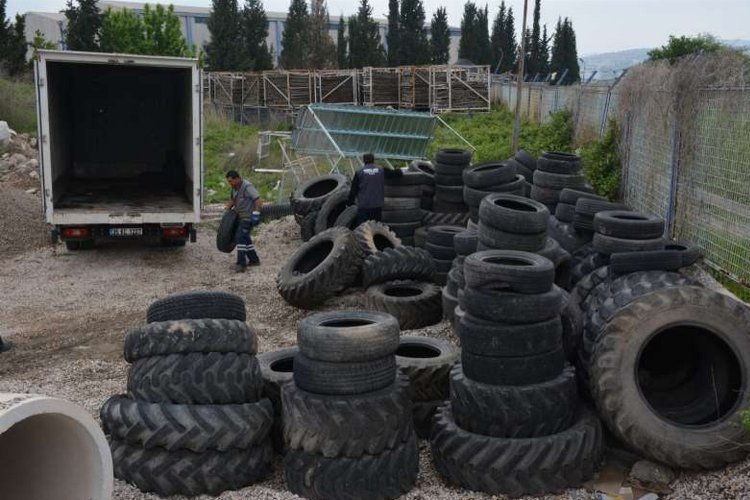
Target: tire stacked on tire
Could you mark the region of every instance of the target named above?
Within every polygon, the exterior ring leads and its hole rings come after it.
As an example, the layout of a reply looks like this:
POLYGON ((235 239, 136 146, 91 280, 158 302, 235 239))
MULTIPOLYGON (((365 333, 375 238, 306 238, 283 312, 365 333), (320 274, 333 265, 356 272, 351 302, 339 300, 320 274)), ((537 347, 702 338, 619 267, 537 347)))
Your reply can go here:
POLYGON ((533 175, 533 184, 530 191, 531 198, 546 205, 551 214, 555 213, 560 197, 560 192, 566 188, 578 189, 585 186, 585 181, 582 171, 581 159, 577 155, 560 152, 545 152, 537 159, 537 167, 533 175))
POLYGON ((424 174, 423 179, 424 182, 422 186, 423 187, 421 203, 421 209, 431 211, 433 207, 433 199, 435 191, 435 180, 434 182, 435 171, 432 163, 428 161, 416 160, 409 165, 408 170, 412 172, 419 172, 424 174))
POLYGON ((452 367, 458 360, 460 352, 454 345, 447 341, 421 336, 401 336, 399 346, 396 352, 396 362, 399 369, 409 377, 412 397, 412 409, 414 426, 418 436, 424 439, 429 438, 434 414, 438 407, 448 399, 449 393, 449 374, 452 367))
MULTIPOLYGON (((473 229, 467 229, 454 235, 454 247, 457 257, 453 260, 451 268, 447 276, 446 283, 442 291, 443 317, 453 322, 456 316, 456 310, 458 307, 458 298, 463 292, 465 286, 463 266, 465 258, 469 255, 477 251, 478 235, 477 231, 473 229)), ((462 313, 459 308, 459 315, 462 313)))
POLYGON ((387 314, 364 311, 317 313, 302 320, 298 327, 299 353, 294 360, 294 382, 284 385, 281 392, 285 442, 288 449, 284 459, 284 473, 287 486, 292 493, 311 499, 372 498, 395 498, 409 491, 415 485, 418 468, 418 447, 412 421, 412 412, 408 377, 398 372, 394 354, 399 344, 399 328, 396 319, 387 314))
POLYGON ((551 261, 529 252, 485 251, 470 255, 465 262, 466 291, 461 304, 467 314, 455 323, 462 345, 462 363, 452 369, 450 383, 450 403, 438 409, 431 439, 433 458, 437 470, 451 482, 475 491, 516 496, 556 492, 565 488, 577 486, 592 476, 599 466, 603 452, 602 429, 596 416, 582 407, 577 396, 574 370, 566 365, 562 344, 562 327, 560 322, 561 292, 553 283, 554 269, 551 261), (544 457, 546 466, 540 467, 535 457, 544 457))
POLYGON ((270 433, 272 443, 276 452, 284 454, 285 450, 283 435, 282 408, 281 399, 281 387, 293 379, 294 358, 298 353, 298 348, 294 346, 259 354, 257 356, 263 381, 263 396, 271 401, 274 413, 274 421, 270 433))
POLYGON ((530 196, 530 189, 533 182, 533 174, 537 167, 537 159, 533 156, 524 150, 518 150, 514 157, 508 160, 516 167, 517 173, 523 175, 526 181, 525 190, 525 196, 530 196))
POLYGON ((560 191, 560 201, 557 206, 553 217, 549 219, 548 233, 558 241, 565 250, 572 254, 587 243, 591 241, 591 234, 586 232, 580 233, 576 231, 573 224, 576 213, 576 204, 578 199, 584 198, 602 201, 607 201, 606 199, 590 192, 582 190, 587 188, 571 189, 567 188, 560 191))
POLYGON ((463 189, 463 171, 470 165, 472 155, 470 151, 461 149, 442 149, 436 152, 434 166, 435 174, 434 178, 435 186, 435 192, 432 210, 441 213, 464 213, 468 211, 464 202, 463 189))
POLYGON ((422 205, 424 186, 427 181, 427 175, 420 172, 406 171, 399 178, 385 179, 385 200, 382 215, 382 220, 401 240, 404 245, 414 246, 414 231, 421 226, 423 216, 422 205))
POLYGON ((514 165, 508 162, 498 161, 491 161, 472 165, 463 171, 464 191, 464 202, 469 208, 471 220, 478 223, 478 213, 481 200, 488 194, 498 192, 525 196, 525 180, 522 174, 517 174, 514 165))
POLYGON ((445 285, 447 281, 447 275, 451 268, 456 255, 453 239, 455 235, 465 230, 462 226, 439 225, 428 227, 426 238, 425 248, 434 259, 436 268, 435 282, 441 286, 445 285))
POLYGON ((300 225, 301 237, 303 241, 307 241, 318 232, 325 228, 321 226, 332 227, 339 215, 343 214, 345 207, 344 193, 348 194, 351 184, 350 180, 346 176, 339 174, 330 174, 328 175, 320 176, 305 182, 298 186, 292 194, 290 200, 291 209, 296 221, 300 225), (323 215, 319 216, 323 206, 331 197, 336 197, 335 202, 331 201, 327 204, 323 215))
POLYGON ((269 436, 274 417, 271 401, 262 397, 262 381, 256 356, 257 334, 245 324, 244 305, 239 297, 215 292, 194 292, 168 297, 156 302, 148 309, 148 325, 132 329, 126 335, 124 353, 126 361, 132 364, 128 375, 127 394, 114 396, 104 403, 99 414, 105 431, 109 434, 116 477, 134 484, 140 489, 164 496, 178 494, 193 496, 238 489, 261 480, 270 472, 273 451, 269 436))

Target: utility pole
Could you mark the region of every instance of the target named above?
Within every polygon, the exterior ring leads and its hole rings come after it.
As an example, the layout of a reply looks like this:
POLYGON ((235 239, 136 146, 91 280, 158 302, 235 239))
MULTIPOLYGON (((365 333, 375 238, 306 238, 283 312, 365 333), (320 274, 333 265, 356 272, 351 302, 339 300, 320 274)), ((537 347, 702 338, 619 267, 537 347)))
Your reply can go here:
POLYGON ((519 57, 517 81, 517 89, 515 113, 512 141, 512 150, 514 154, 518 151, 518 141, 520 134, 520 120, 521 96, 523 85, 523 79, 525 68, 525 38, 528 7, 528 0, 524 0, 524 7, 522 23, 520 51, 519 57))

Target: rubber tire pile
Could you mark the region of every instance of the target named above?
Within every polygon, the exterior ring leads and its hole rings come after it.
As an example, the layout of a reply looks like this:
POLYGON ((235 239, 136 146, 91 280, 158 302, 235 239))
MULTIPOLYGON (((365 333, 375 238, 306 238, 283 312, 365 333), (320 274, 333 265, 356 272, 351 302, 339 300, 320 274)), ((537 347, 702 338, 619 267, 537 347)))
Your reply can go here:
POLYGON ((451 371, 450 403, 438 411, 431 441, 434 462, 438 471, 453 483, 475 491, 516 496, 560 491, 568 487, 578 486, 594 475, 601 461, 603 453, 602 429, 596 416, 583 408, 577 397, 574 370, 565 366, 560 317, 562 302, 561 291, 553 284, 554 269, 549 259, 525 252, 495 250, 475 253, 466 257, 464 268, 466 284, 465 295, 459 301, 466 314, 456 321, 456 332, 462 343, 462 363, 451 371), (545 466, 539 466, 531 457, 543 457, 545 466))
POLYGON ((433 210, 438 213, 467 213, 463 192, 464 187, 463 172, 470 165, 472 156, 471 152, 463 149, 441 149, 436 152, 434 166, 435 173, 434 180, 434 193, 433 210))
POLYGON ((447 281, 447 276, 457 255, 453 243, 454 236, 465 229, 460 226, 436 225, 428 228, 424 248, 432 257, 434 261, 436 270, 435 281, 438 285, 444 286, 447 281))
POLYGON ((284 384, 281 391, 284 435, 288 450, 284 458, 284 474, 289 491, 311 499, 356 498, 395 498, 409 491, 415 485, 418 469, 418 446, 413 426, 408 376, 397 372, 395 354, 399 344, 399 329, 397 321, 388 314, 360 311, 316 313, 298 324, 298 353, 294 361, 293 383, 284 384))
POLYGON ((477 223, 479 218, 479 206, 482 199, 488 194, 497 192, 524 196, 526 181, 523 175, 516 173, 516 165, 506 161, 489 161, 471 165, 463 171, 464 189, 463 194, 465 203, 469 208, 471 220, 477 223))
POLYGON ((414 231, 422 225, 423 213, 422 208, 424 193, 428 186, 432 186, 433 179, 424 173, 406 170, 398 177, 385 179, 385 195, 382 220, 401 240, 403 245, 414 246, 414 231))
POLYGON ((300 228, 300 234, 303 241, 307 241, 313 236, 333 227, 346 227, 352 229, 356 222, 357 209, 353 206, 347 207, 348 197, 352 182, 346 176, 339 174, 329 174, 311 179, 299 185, 292 194, 290 198, 291 210, 300 228))
POLYGON ((533 174, 533 184, 530 191, 530 198, 546 205, 552 215, 556 212, 556 207, 560 200, 560 192, 566 188, 581 189, 586 185, 582 170, 582 163, 580 157, 571 153, 557 152, 544 152, 537 160, 537 167, 533 174))
POLYGON ((100 412, 103 428, 108 435, 112 451, 115 477, 135 484, 140 490, 154 492, 163 496, 178 494, 192 496, 238 489, 262 480, 270 471, 273 451, 268 437, 274 417, 271 402, 261 396, 262 382, 256 357, 257 335, 245 322, 245 306, 239 297, 221 292, 192 292, 167 297, 152 303, 147 314, 148 325, 127 331, 124 350, 125 358, 131 365, 128 376, 127 394, 114 396, 105 402, 100 412))

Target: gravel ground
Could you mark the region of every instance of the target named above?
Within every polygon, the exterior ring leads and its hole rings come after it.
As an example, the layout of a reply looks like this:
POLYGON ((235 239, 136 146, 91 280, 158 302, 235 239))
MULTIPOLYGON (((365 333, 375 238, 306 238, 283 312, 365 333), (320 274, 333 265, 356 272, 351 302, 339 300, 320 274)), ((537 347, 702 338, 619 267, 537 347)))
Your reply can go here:
POLYGON ((41 208, 41 199, 39 195, 29 194, 20 189, 0 184, 0 258, 5 258, 25 252, 32 248, 38 248, 44 245, 48 235, 41 208))
MULTIPOLYGON (((199 230, 199 241, 182 249, 145 248, 139 245, 108 245, 92 251, 68 252, 61 246, 32 249, 20 254, 10 251, 0 265, 0 282, 4 291, 0 298, 0 336, 13 343, 13 348, 0 356, 0 391, 44 394, 68 399, 82 406, 98 419, 99 406, 111 395, 124 392, 128 366, 122 358, 122 341, 127 328, 144 322, 146 306, 155 299, 170 293, 195 289, 221 289, 241 295, 248 304, 248 322, 259 330, 261 352, 295 344, 297 322, 305 313, 284 303, 276 292, 275 276, 289 255, 300 243, 297 226, 290 218, 262 225, 256 240, 263 265, 238 275, 229 271, 234 257, 215 251, 213 230, 207 226, 199 230)), ((750 498, 749 460, 721 471, 686 475, 675 481, 673 499, 698 498, 750 498)), ((421 444, 421 465, 417 487, 403 498, 414 499, 469 499, 490 497, 449 487, 437 475, 430 461, 428 444, 424 440, 421 444)), ((239 491, 222 493, 220 499, 278 499, 297 498, 286 491, 278 460, 274 474, 264 482, 239 491)), ((139 492, 136 488, 120 481, 115 481, 115 499, 155 499, 160 497, 139 492)), ((361 294, 353 293, 326 303, 324 309, 357 308, 361 301, 361 294)), ((412 333, 452 339, 451 327, 444 322, 412 333)), ((579 489, 548 499, 592 499, 601 497, 590 491, 579 489)), ((6 220, 8 212, 1 212, 0 228, 12 227, 13 223, 6 220)), ((0 189, 0 203, 6 193, 0 189)))

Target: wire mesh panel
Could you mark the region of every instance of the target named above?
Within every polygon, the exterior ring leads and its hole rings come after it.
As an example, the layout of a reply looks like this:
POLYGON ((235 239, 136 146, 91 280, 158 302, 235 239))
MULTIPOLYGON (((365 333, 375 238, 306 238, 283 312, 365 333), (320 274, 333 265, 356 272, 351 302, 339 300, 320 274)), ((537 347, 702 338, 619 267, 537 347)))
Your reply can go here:
POLYGON ((315 73, 317 97, 316 102, 336 104, 357 104, 358 100, 357 93, 357 74, 356 70, 320 70, 315 73))
POLYGON ((681 161, 677 186, 675 232, 677 236, 698 244, 712 263, 731 274, 744 284, 750 284, 750 91, 724 90, 720 91, 704 91, 700 97, 700 103, 693 123, 694 133, 684 134, 684 140, 690 142, 682 148, 685 153, 681 161))
POLYGON ((605 113, 606 103, 608 96, 609 87, 593 86, 584 86, 580 88, 580 96, 575 118, 576 128, 576 139, 582 142, 595 139, 599 137, 603 114, 605 113))

